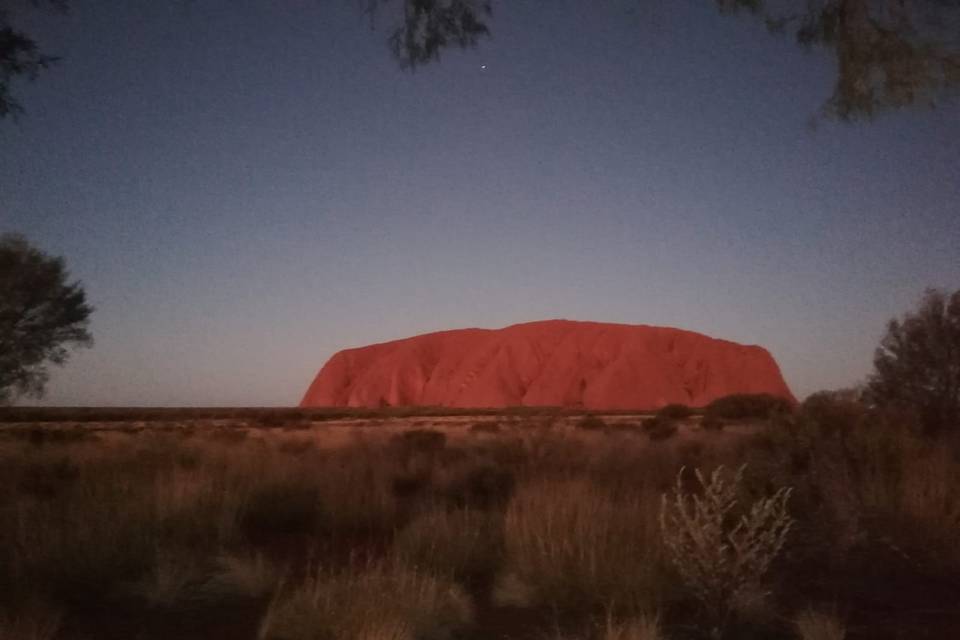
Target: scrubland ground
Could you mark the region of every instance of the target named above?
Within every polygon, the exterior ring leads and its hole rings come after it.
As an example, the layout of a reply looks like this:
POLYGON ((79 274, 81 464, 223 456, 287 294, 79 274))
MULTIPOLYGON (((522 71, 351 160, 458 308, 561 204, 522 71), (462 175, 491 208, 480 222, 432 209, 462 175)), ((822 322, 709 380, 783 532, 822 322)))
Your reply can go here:
POLYGON ((701 424, 697 417, 642 421, 640 417, 488 416, 357 418, 311 422, 307 419, 154 421, 119 423, 6 424, 0 431, 0 640, 94 639, 427 640, 461 639, 624 640, 739 638, 821 640, 960 638, 960 451, 955 442, 922 438, 892 419, 849 421, 792 415, 754 424, 701 424), (741 552, 727 535, 752 504, 789 487, 785 504, 792 522, 777 553, 748 580, 741 580, 756 549, 741 552), (669 552, 683 525, 665 515, 676 496, 705 498, 711 489, 693 478, 695 468, 706 478, 719 466, 735 501, 719 519, 693 522, 686 542, 719 541, 684 569, 669 552))

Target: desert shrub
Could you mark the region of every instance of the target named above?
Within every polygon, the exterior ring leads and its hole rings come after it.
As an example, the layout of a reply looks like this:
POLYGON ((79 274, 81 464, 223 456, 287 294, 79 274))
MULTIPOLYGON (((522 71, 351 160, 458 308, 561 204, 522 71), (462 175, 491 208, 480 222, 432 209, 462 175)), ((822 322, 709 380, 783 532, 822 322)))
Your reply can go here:
POLYGON ((12 561, 17 582, 26 585, 41 584, 51 596, 66 602, 96 598, 98 593, 110 593, 125 583, 134 582, 142 578, 153 566, 158 535, 149 493, 144 486, 125 486, 107 473, 101 478, 81 477, 68 494, 56 500, 43 502, 27 501, 20 503, 13 521, 5 523, 12 545, 6 551, 14 554, 12 561))
POLYGON ((305 473, 313 473, 318 487, 323 516, 322 533, 339 539, 381 537, 388 536, 401 525, 404 518, 404 511, 391 487, 391 479, 397 475, 397 462, 386 447, 371 447, 363 445, 347 447, 341 450, 327 453, 317 461, 305 467, 305 473))
POLYGON ((268 428, 275 428, 286 427, 291 425, 302 424, 308 421, 309 417, 306 412, 298 409, 274 409, 261 411, 256 416, 256 424, 261 427, 268 428))
POLYGON ((285 439, 277 444, 277 450, 282 453, 295 456, 299 456, 316 451, 316 444, 314 440, 310 439, 285 439))
POLYGON ((457 507, 465 507, 488 508, 505 504, 511 496, 515 488, 516 480, 514 473, 509 469, 486 460, 481 460, 467 463, 444 473, 444 477, 440 480, 442 493, 448 502, 457 507))
POLYGON ((956 431, 960 422, 960 385, 957 380, 960 369, 960 290, 949 292, 929 288, 916 310, 888 323, 886 332, 875 352, 874 369, 866 385, 866 394, 870 402, 876 406, 910 411, 916 415, 925 432, 931 434, 946 430, 956 431))
POLYGON ((283 571, 261 553, 244 553, 242 554, 221 554, 217 559, 215 570, 203 587, 204 593, 213 598, 230 598, 238 596, 252 598, 258 598, 272 594, 283 578, 283 571))
POLYGON ((206 464, 190 469, 175 467, 158 471, 152 480, 152 496, 156 531, 162 544, 203 554, 214 552, 234 542, 240 521, 245 494, 237 484, 228 481, 222 468, 206 464))
POLYGON ((476 422, 469 429, 470 433, 483 434, 498 434, 502 432, 501 425, 497 422, 476 422))
POLYGON ((794 619, 794 626, 800 640, 844 640, 846 636, 846 628, 842 621, 838 619, 836 615, 810 610, 806 610, 796 615, 794 619))
POLYGON ((604 640, 664 640, 665 637, 661 631, 658 618, 644 615, 619 622, 608 614, 606 621, 600 625, 590 625, 597 627, 595 631, 574 634, 557 631, 554 635, 546 636, 551 640, 585 640, 589 639, 604 640))
POLYGON ((598 416, 594 415, 586 415, 574 424, 579 429, 587 431, 604 431, 607 427, 606 422, 598 416))
POLYGON ((793 409, 791 402, 784 398, 770 394, 733 394, 716 399, 705 407, 705 416, 729 420, 767 419, 778 414, 790 413, 793 409))
POLYGON ((503 548, 502 515, 496 513, 465 509, 456 509, 451 511, 435 510, 422 514, 411 522, 398 533, 394 543, 394 553, 408 565, 428 570, 433 574, 446 576, 472 589, 479 589, 489 585, 502 562, 503 548))
POLYGON ((412 429, 394 435, 391 439, 392 444, 399 449, 402 456, 408 456, 414 454, 434 453, 442 450, 446 446, 447 438, 446 434, 440 431, 432 429, 412 429))
POLYGON ((681 420, 689 418, 695 414, 694 409, 687 405, 678 403, 673 403, 663 406, 658 410, 656 415, 660 417, 676 420, 681 420))
POLYGON ((190 556, 173 550, 156 548, 153 566, 139 579, 126 588, 152 606, 170 606, 186 598, 189 592, 206 577, 202 572, 206 569, 200 565, 190 556))
POLYGON ((641 423, 626 421, 617 421, 615 422, 611 422, 608 426, 608 430, 615 433, 627 434, 638 433, 643 430, 642 421, 641 423))
POLYGON ((661 630, 658 618, 654 616, 643 615, 621 622, 614 621, 609 615, 601 637, 604 640, 664 640, 665 637, 661 630))
POLYGON ((27 462, 22 469, 18 485, 18 491, 25 495, 43 499, 52 499, 60 495, 70 487, 73 482, 79 477, 80 469, 76 463, 65 455, 53 457, 37 457, 27 462))
POLYGON ((636 489, 628 495, 619 496, 586 479, 529 482, 520 487, 507 507, 504 528, 507 553, 506 571, 531 591, 536 601, 566 611, 598 612, 612 605, 625 612, 649 611, 655 609, 661 593, 667 587, 661 568, 661 543, 656 527, 656 497, 636 489))
POLYGON ((472 620, 472 609, 468 598, 455 584, 447 580, 396 564, 388 564, 334 573, 316 572, 299 585, 282 590, 270 605, 261 623, 258 636, 260 640, 338 640, 347 638, 386 640, 450 640, 472 620))
POLYGON ((815 428, 820 433, 828 436, 837 433, 846 433, 862 424, 868 415, 866 406, 861 403, 854 391, 822 391, 813 394, 804 400, 798 410, 798 418, 804 428, 815 428))
POLYGON ((54 640, 61 626, 62 612, 56 608, 46 603, 35 601, 29 601, 18 608, 16 612, 6 612, 0 611, 0 640, 54 640))
POLYGON ((242 510, 240 518, 240 527, 245 534, 255 540, 261 540, 267 536, 282 534, 309 534, 315 532, 320 524, 321 512, 320 496, 316 487, 308 483, 295 480, 269 481, 252 487, 242 510))
POLYGON ((714 415, 705 415, 699 423, 701 428, 708 431, 721 431, 725 426, 724 420, 714 415))
POLYGON ((416 469, 412 470, 404 470, 393 477, 391 481, 391 490, 393 495, 399 499, 405 499, 420 495, 432 487, 432 472, 428 469, 416 469))
POLYGON ((771 564, 781 551, 793 522, 786 509, 791 489, 781 488, 768 498, 760 498, 736 518, 733 510, 737 505, 739 489, 744 471, 743 466, 727 481, 723 467, 719 467, 706 479, 697 468, 695 472, 701 493, 684 490, 682 468, 672 498, 663 495, 660 520, 664 544, 672 563, 691 592, 703 605, 715 629, 723 629, 732 611, 747 600, 765 595, 764 579, 771 564))
POLYGON ((657 415, 649 418, 645 418, 642 423, 642 428, 645 434, 653 441, 658 441, 667 439, 675 435, 678 431, 678 427, 675 420, 657 415))
POLYGON ((228 445, 235 445, 245 441, 249 434, 247 430, 239 427, 219 427, 207 433, 206 436, 210 441, 228 445))
POLYGON ((932 441, 904 430, 874 426, 855 429, 842 440, 820 444, 812 461, 812 475, 823 498, 833 511, 852 513, 860 530, 874 539, 880 539, 907 551, 915 563, 925 563, 929 569, 960 568, 960 554, 954 541, 960 528, 960 459, 946 442, 932 441))

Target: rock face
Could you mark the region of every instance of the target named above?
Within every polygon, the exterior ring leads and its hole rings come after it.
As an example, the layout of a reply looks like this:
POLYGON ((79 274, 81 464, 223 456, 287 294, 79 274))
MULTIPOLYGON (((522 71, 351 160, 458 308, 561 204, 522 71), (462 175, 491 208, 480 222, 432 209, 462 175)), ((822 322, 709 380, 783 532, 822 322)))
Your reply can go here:
POLYGON ((476 408, 520 406, 554 406, 599 409, 654 409, 673 402, 701 406, 730 393, 770 393, 795 401, 771 355, 763 347, 743 345, 684 330, 652 326, 552 320, 514 325, 499 330, 469 329, 446 331, 340 351, 324 365, 302 399, 300 406, 376 407, 413 405, 476 408))

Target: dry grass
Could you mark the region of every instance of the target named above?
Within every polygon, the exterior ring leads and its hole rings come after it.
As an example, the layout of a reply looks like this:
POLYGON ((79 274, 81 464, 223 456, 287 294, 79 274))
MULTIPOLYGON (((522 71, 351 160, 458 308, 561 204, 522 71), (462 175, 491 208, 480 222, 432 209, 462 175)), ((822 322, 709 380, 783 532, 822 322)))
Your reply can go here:
POLYGON ((530 587, 542 603, 565 609, 598 610, 612 605, 627 611, 644 611, 656 608, 665 586, 662 564, 662 546, 656 526, 658 498, 652 493, 620 496, 582 479, 563 481, 538 481, 521 486, 507 508, 504 527, 509 571, 530 587))
POLYGON ((503 546, 502 518, 499 514, 486 511, 456 509, 451 511, 433 510, 420 515, 397 534, 394 545, 394 553, 409 565, 427 570, 436 575, 446 576, 474 589, 484 588, 490 585, 502 563, 504 551, 503 546))
POLYGON ((204 586, 204 590, 213 597, 225 594, 253 598, 258 598, 271 595, 283 581, 285 572, 280 567, 260 553, 250 554, 224 554, 217 559, 217 568, 204 586))
POLYGON ((56 637, 61 625, 62 612, 44 603, 35 601, 27 601, 17 612, 6 614, 0 613, 0 640, 52 640, 56 637))
MULTIPOLYGON (((960 450, 948 442, 923 440, 903 430, 860 428, 823 435, 806 428, 770 427, 742 437, 735 428, 709 434, 683 428, 675 437, 657 444, 627 429, 584 430, 550 416, 500 419, 500 430, 469 430, 475 419, 465 418, 439 438, 428 420, 378 427, 281 430, 249 428, 235 437, 223 425, 169 424, 158 430, 138 425, 88 438, 72 427, 55 436, 0 434, 0 640, 52 638, 57 628, 112 623, 111 619, 89 620, 89 612, 129 606, 118 618, 143 610, 212 609, 211 621, 223 620, 219 607, 249 607, 251 620, 269 603, 261 638, 435 639, 448 637, 455 629, 483 638, 485 620, 504 611, 525 611, 539 620, 535 634, 569 636, 590 628, 590 640, 632 640, 669 636, 699 639, 692 593, 669 569, 658 521, 661 495, 670 489, 682 464, 710 468, 749 463, 739 498, 747 505, 785 485, 796 487, 789 504, 797 524, 762 590, 782 589, 763 627, 744 627, 744 637, 784 637, 798 632, 788 613, 822 598, 823 583, 837 588, 831 594, 854 614, 871 605, 908 614, 901 601, 922 587, 924 598, 941 598, 927 609, 949 609, 960 595, 946 587, 960 575, 960 450), (875 579, 880 570, 896 572, 898 583, 875 579), (643 615, 660 610, 658 623, 643 615)), ((849 621, 881 638, 896 625, 876 625, 868 617, 849 621)), ((197 637, 224 637, 216 626, 204 629, 197 637)))
POLYGON ((453 583, 394 562, 341 573, 317 572, 307 578, 303 583, 281 591, 271 604, 261 624, 259 635, 260 640, 302 640, 351 638, 358 640, 444 640, 468 625, 473 615, 469 598, 453 583))
POLYGON ((844 640, 846 636, 846 627, 836 615, 812 610, 807 610, 798 614, 794 620, 794 625, 800 640, 844 640))
POLYGON ((643 616, 618 623, 609 618, 601 640, 666 640, 660 628, 659 620, 655 617, 643 616))

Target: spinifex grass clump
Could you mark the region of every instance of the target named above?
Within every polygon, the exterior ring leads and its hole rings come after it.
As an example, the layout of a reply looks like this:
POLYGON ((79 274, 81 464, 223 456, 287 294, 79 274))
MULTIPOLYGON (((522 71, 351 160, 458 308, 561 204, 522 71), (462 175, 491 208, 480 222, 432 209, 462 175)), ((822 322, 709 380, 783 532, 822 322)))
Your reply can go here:
POLYGON ((663 540, 668 556, 692 594, 702 603, 711 622, 713 636, 719 637, 731 613, 739 607, 752 604, 749 600, 764 597, 768 592, 765 577, 771 564, 781 551, 794 521, 787 512, 787 503, 791 492, 790 488, 781 488, 770 497, 759 499, 736 516, 739 489, 745 467, 741 466, 728 481, 724 468, 720 466, 707 478, 696 468, 694 472, 700 486, 698 492, 689 492, 684 489, 682 468, 678 475, 673 497, 663 496, 660 519, 663 540))
POLYGON ((661 545, 656 529, 656 497, 652 492, 621 495, 583 478, 565 481, 533 481, 520 488, 507 507, 504 529, 507 553, 507 572, 528 587, 538 604, 569 612, 595 613, 611 606, 629 613, 654 610, 665 585, 661 568, 661 545))
POLYGON ((472 617, 472 608, 469 600, 459 587, 448 580, 406 567, 396 562, 388 563, 341 572, 316 571, 300 584, 281 591, 271 604, 260 626, 259 640, 338 640, 343 639, 396 640, 448 640, 468 625, 472 617))
POLYGON ((397 533, 394 544, 394 553, 409 565, 428 570, 435 575, 446 576, 474 591, 489 588, 502 563, 504 551, 503 546, 502 516, 497 512, 463 509, 450 510, 434 510, 420 515, 397 533))

